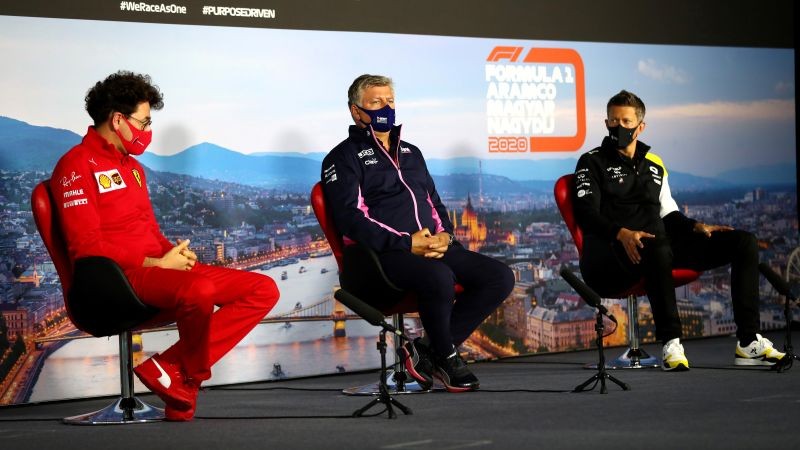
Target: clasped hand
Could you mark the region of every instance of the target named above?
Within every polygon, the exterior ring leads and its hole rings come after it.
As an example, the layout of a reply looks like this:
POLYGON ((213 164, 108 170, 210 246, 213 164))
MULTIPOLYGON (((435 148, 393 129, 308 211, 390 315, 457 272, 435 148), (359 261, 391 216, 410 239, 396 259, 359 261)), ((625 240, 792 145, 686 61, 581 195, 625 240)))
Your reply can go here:
POLYGON ((193 268, 197 261, 197 256, 193 251, 188 248, 190 240, 181 240, 179 239, 176 246, 171 249, 160 258, 157 261, 156 265, 161 268, 177 270, 183 270, 187 271, 193 268))
POLYGON ((442 258, 448 249, 450 240, 450 235, 445 232, 441 232, 434 235, 426 227, 411 236, 412 240, 412 246, 411 250, 413 254, 436 259, 442 258))

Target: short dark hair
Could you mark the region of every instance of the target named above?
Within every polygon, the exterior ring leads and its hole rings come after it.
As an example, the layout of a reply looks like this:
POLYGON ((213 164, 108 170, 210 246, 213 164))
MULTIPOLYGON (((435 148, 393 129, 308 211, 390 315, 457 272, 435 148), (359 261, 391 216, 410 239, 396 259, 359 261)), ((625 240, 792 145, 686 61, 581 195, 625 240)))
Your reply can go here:
POLYGON ((638 121, 642 122, 645 116, 646 110, 644 102, 639 97, 633 93, 622 89, 618 94, 614 95, 607 103, 607 112, 613 106, 626 106, 634 108, 638 121))
POLYGON ((136 109, 139 103, 146 102, 150 104, 151 109, 160 110, 164 106, 163 97, 158 87, 152 84, 150 76, 145 74, 138 74, 128 71, 121 70, 108 76, 105 80, 97 82, 87 93, 85 99, 85 108, 96 126, 106 121, 111 113, 116 111, 126 115, 132 114, 136 109))

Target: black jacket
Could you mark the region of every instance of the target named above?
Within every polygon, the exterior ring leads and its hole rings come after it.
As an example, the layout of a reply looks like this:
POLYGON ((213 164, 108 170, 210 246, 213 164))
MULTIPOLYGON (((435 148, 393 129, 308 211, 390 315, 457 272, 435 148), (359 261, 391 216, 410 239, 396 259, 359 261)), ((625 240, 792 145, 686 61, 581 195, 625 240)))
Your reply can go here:
POLYGON ((576 219, 586 236, 614 240, 621 227, 636 231, 645 231, 659 238, 690 232, 696 222, 682 214, 671 194, 668 182, 668 173, 661 159, 649 151, 650 147, 638 141, 632 160, 620 154, 607 136, 601 146, 581 155, 576 167, 573 197, 576 219))

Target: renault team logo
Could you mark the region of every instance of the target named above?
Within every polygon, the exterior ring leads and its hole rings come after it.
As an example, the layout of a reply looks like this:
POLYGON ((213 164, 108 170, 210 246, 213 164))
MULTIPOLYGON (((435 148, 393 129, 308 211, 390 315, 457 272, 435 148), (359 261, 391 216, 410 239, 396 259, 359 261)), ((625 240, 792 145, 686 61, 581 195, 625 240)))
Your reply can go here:
POLYGON ((137 169, 132 169, 132 172, 136 181, 140 188, 142 187, 141 175, 137 169))
POLYGON ((116 169, 105 171, 95 172, 94 175, 98 185, 100 193, 110 192, 118 189, 122 189, 127 187, 118 170, 116 169))
POLYGON ((576 50, 553 48, 530 48, 526 53, 524 47, 512 46, 495 46, 487 56, 485 68, 488 147, 489 152, 537 152, 574 151, 580 149, 585 141, 586 133, 585 84, 583 62, 576 50))

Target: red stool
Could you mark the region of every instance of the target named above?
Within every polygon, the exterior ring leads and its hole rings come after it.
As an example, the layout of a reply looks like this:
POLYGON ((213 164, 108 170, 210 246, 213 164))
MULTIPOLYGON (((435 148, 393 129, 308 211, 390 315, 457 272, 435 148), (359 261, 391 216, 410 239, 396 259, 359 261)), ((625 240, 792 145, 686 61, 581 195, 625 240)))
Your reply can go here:
MULTIPOLYGON (((386 316, 392 316, 392 325, 399 330, 403 330, 403 314, 417 312, 417 303, 415 295, 403 291, 391 283, 386 277, 381 268, 376 255, 367 248, 355 244, 347 247, 347 252, 354 255, 353 259, 365 262, 365 271, 359 271, 358 276, 384 285, 386 289, 381 289, 390 299, 385 303, 393 305, 385 308, 377 308, 386 316)), ((352 272, 346 271, 343 263, 346 249, 342 237, 336 228, 331 214, 327 206, 321 184, 317 182, 311 190, 311 203, 317 219, 336 259, 340 276, 340 283, 345 290, 357 296, 359 292, 358 284, 360 280, 348 278, 352 272)), ((395 370, 389 372, 386 382, 391 394, 401 394, 425 392, 431 392, 422 388, 418 383, 407 375, 404 367, 397 354, 397 350, 402 346, 401 339, 393 339, 395 350, 395 370)), ((344 389, 343 393, 350 395, 379 395, 379 389, 378 383, 344 389)))
MULTIPOLYGON (((650 355, 639 347, 638 307, 637 297, 646 295, 644 288, 644 280, 642 279, 633 286, 610 298, 626 298, 629 318, 628 325, 629 348, 617 358, 606 363, 606 367, 612 369, 639 368, 656 368, 661 366, 660 358, 650 355)), ((554 187, 555 200, 561 214, 572 236, 578 252, 582 255, 583 239, 583 232, 575 220, 572 196, 574 189, 574 174, 567 174, 558 179, 554 187)), ((701 273, 690 269, 677 268, 672 271, 673 282, 675 287, 687 284, 697 279, 701 273)))
POLYGON ((158 318, 159 310, 141 302, 130 286, 120 267, 112 259, 96 256, 78 259, 73 266, 70 262, 67 249, 54 208, 54 203, 49 187, 49 180, 44 180, 33 189, 31 201, 33 215, 39 232, 58 272, 64 296, 65 305, 69 318, 78 329, 96 337, 119 335, 119 353, 121 396, 104 409, 90 413, 64 418, 63 422, 70 424, 89 425, 122 424, 158 421, 164 418, 163 410, 152 406, 135 397, 133 390, 133 370, 132 331, 162 323, 158 318))

